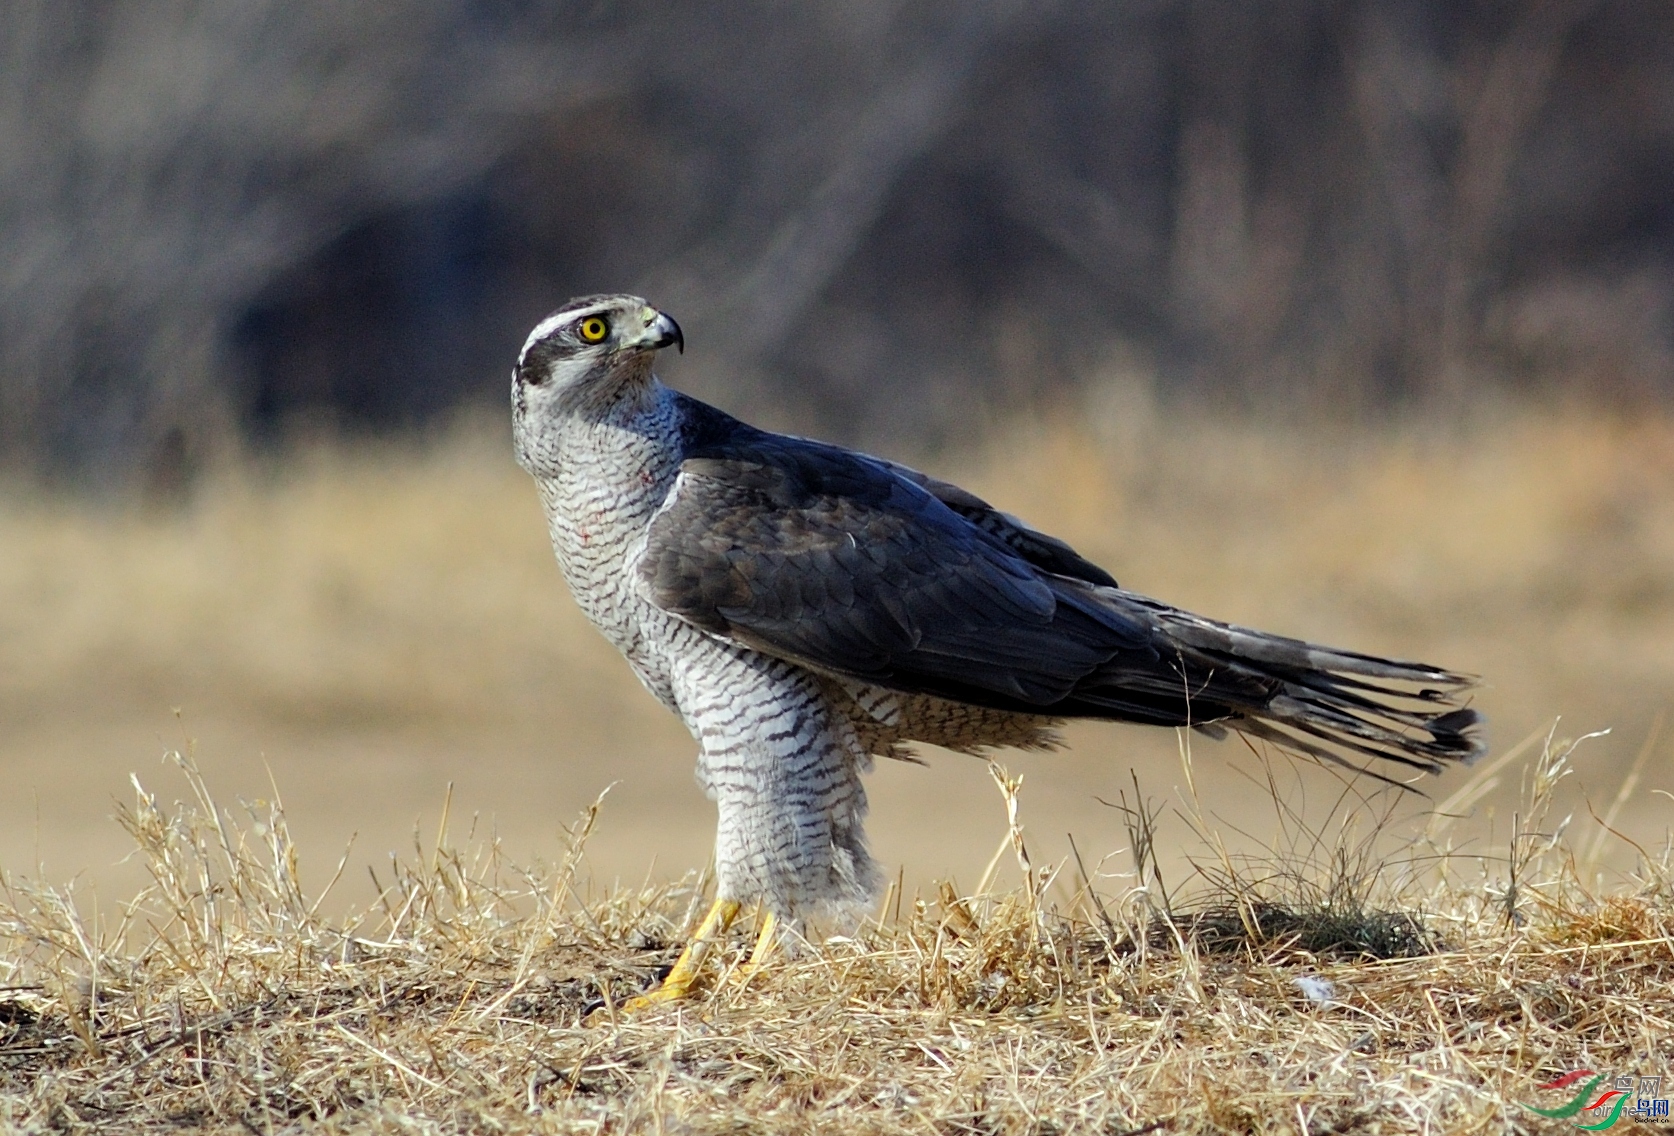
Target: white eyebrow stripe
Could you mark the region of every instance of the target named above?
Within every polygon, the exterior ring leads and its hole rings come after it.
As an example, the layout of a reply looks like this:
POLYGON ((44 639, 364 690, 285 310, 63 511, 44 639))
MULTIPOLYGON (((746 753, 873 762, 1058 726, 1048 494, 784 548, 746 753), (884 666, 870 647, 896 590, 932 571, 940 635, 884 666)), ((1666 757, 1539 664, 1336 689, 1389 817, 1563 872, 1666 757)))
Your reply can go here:
POLYGON ((622 297, 609 296, 585 297, 586 302, 559 309, 544 319, 532 330, 519 354, 517 367, 521 368, 527 353, 533 345, 550 334, 564 324, 578 320, 589 314, 605 313, 617 306, 622 297))
POLYGON ((560 326, 574 317, 575 313, 571 311, 561 311, 550 316, 541 322, 532 330, 519 354, 517 366, 521 367, 528 351, 537 342, 553 332, 560 326))

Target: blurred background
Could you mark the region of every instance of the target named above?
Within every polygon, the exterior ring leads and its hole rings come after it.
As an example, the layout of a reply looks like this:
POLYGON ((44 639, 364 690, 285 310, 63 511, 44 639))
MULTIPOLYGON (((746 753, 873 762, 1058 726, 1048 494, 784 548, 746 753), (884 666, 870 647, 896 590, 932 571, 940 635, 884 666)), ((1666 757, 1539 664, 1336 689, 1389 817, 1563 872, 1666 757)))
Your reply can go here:
MULTIPOLYGON (((680 319, 690 351, 664 361, 665 379, 758 423, 863 446, 957 479, 1099 558, 1128 586, 1225 619, 1483 673, 1497 753, 1534 732, 1614 730, 1586 747, 1572 799, 1644 841, 1667 828, 1672 746, 1654 728, 1674 689, 1674 8, 1657 0, 1202 0, 782 3, 406 0, 376 5, 70 1, 0 8, 0 869, 132 890, 111 808, 133 770, 166 798, 182 790, 157 760, 188 745, 227 798, 283 795, 319 880, 355 832, 354 870, 435 827, 451 780, 453 829, 499 833, 514 859, 557 856, 563 823, 614 781, 592 854, 601 880, 676 874, 706 858, 713 818, 690 776, 692 743, 575 613, 551 560, 534 490, 510 460, 503 399, 526 330, 570 294, 632 289, 680 319)), ((1104 726, 1073 730, 1071 753, 1004 759, 1026 775, 1023 819, 1050 860, 1073 831, 1090 862, 1125 843, 1112 801, 1132 769, 1163 799, 1183 780, 1175 735, 1104 726)), ((1003 808, 980 762, 944 754, 873 778, 877 854, 912 880, 977 877, 1003 831, 1003 808)), ((1241 746, 1196 741, 1205 806, 1263 838, 1246 804, 1259 766, 1241 746)), ((1515 769, 1471 809, 1471 825, 1507 828, 1515 769)), ((1332 778, 1280 762, 1288 793, 1330 801, 1332 778)))

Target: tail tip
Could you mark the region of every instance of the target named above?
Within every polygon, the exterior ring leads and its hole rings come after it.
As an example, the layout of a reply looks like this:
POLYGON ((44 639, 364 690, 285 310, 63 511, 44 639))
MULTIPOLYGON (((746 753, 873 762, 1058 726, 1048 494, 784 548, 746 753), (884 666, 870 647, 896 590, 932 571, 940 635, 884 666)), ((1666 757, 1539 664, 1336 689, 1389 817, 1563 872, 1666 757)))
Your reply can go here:
POLYGON ((1472 765, 1486 753, 1488 747, 1485 733, 1486 719, 1477 709, 1461 708, 1430 719, 1425 727, 1437 744, 1456 754, 1455 760, 1466 766, 1472 765))

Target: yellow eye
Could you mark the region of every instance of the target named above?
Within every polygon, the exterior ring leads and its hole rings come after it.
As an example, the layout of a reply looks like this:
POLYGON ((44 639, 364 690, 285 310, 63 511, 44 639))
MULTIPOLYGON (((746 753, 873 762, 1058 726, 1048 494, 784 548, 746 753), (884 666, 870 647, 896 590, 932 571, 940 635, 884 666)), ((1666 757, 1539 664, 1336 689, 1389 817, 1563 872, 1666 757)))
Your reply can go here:
POLYGON ((581 323, 578 329, 580 338, 587 343, 598 343, 604 340, 608 333, 608 324, 604 318, 597 316, 585 318, 581 323))

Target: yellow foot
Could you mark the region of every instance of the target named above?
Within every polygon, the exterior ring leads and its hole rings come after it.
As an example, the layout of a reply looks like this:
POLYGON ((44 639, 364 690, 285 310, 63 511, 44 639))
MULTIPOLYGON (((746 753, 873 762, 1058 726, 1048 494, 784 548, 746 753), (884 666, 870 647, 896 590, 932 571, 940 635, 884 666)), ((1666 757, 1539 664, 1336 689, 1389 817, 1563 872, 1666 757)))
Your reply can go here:
POLYGON ((659 986, 627 1000, 620 1008, 620 1012, 631 1014, 659 1004, 681 1000, 688 997, 695 982, 695 974, 680 982, 672 981, 672 975, 659 986))
POLYGON ((761 968, 772 953, 776 944, 777 923, 775 914, 769 912, 765 917, 753 949, 749 957, 732 976, 732 983, 742 989, 761 968))
MULTIPOLYGON (((683 999, 689 996, 699 974, 702 962, 736 917, 741 905, 733 900, 717 899, 662 983, 655 989, 629 999, 618 1009, 625 1013, 633 1013, 655 1005, 683 999)), ((609 1007, 594 1011, 587 1019, 587 1024, 593 1025, 612 1018, 609 1007)))

